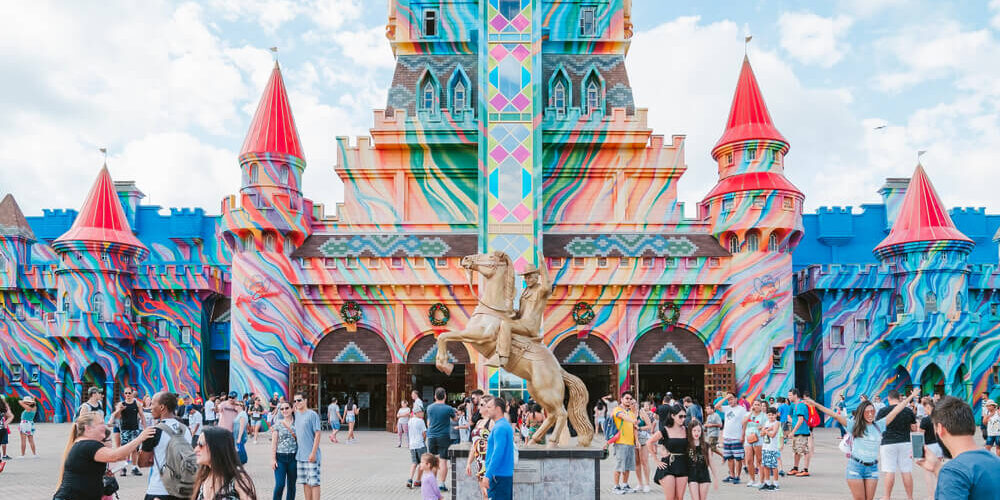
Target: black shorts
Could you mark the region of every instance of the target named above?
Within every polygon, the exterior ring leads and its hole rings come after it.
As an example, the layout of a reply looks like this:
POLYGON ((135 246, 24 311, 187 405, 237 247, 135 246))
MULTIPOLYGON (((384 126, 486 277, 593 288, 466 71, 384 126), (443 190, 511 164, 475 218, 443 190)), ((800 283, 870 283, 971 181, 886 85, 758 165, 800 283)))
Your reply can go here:
POLYGON ((440 436, 428 438, 428 452, 437 456, 443 459, 447 459, 448 450, 451 444, 451 440, 450 436, 440 436))
POLYGON ((654 478, 654 482, 659 485, 661 480, 667 476, 682 477, 688 477, 688 462, 687 457, 679 455, 663 456, 660 461, 668 465, 664 468, 659 468, 657 463, 654 478))

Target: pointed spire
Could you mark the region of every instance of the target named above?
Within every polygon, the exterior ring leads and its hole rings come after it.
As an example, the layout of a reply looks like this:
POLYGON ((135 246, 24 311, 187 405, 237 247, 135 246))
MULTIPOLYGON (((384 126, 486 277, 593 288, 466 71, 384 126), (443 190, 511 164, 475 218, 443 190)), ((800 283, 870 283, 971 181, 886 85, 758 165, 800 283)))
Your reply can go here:
POLYGON ((787 144, 786 140, 776 128, 773 123, 748 58, 745 56, 743 62, 725 131, 713 149, 713 158, 716 150, 725 145, 748 140, 768 140, 777 141, 787 144))
POLYGON ((32 230, 15 199, 11 194, 7 194, 0 203, 0 236, 5 237, 19 237, 32 241, 36 239, 32 230))
POLYGON ((924 170, 923 166, 918 163, 903 200, 896 220, 888 236, 875 248, 876 252, 890 246, 923 241, 943 241, 941 240, 973 242, 956 228, 924 170))
POLYGON ((280 153, 290 155, 304 160, 299 137, 295 124, 279 65, 275 61, 275 65, 260 102, 243 145, 240 152, 241 156, 248 153, 280 153))
POLYGON ((110 242, 135 247, 146 250, 145 246, 135 237, 128 223, 125 213, 106 165, 104 165, 100 172, 71 228, 64 234, 55 240, 54 243, 78 241, 110 242))

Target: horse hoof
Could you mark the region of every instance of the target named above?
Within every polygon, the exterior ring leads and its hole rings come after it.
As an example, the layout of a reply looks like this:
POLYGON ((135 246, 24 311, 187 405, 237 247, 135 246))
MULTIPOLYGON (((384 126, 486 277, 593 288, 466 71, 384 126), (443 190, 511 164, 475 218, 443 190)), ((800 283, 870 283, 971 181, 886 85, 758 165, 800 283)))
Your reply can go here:
POLYGON ((451 375, 454 368, 453 364, 449 362, 444 363, 437 363, 436 365, 439 370, 446 375, 451 375))

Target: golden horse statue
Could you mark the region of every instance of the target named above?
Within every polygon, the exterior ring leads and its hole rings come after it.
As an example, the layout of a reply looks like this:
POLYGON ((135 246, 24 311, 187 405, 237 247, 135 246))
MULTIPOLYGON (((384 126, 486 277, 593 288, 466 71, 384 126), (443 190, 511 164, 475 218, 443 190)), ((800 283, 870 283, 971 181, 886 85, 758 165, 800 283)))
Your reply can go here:
MULTIPOLYGON (((529 393, 546 412, 546 418, 530 439, 538 444, 549 430, 553 429, 554 439, 549 440, 549 447, 568 434, 567 417, 576 431, 579 446, 589 447, 594 434, 594 429, 586 411, 589 393, 581 379, 563 370, 552 352, 540 342, 515 335, 512 339, 510 357, 505 366, 507 371, 526 380, 529 393), (566 389, 570 392, 568 410, 563 404, 566 389)), ((464 256, 461 262, 462 267, 468 270, 471 279, 473 271, 480 273, 486 281, 478 304, 465 328, 459 331, 448 331, 438 335, 436 365, 439 370, 450 375, 453 368, 447 357, 447 344, 454 341, 463 342, 471 346, 488 360, 495 354, 498 334, 502 322, 510 320, 515 291, 513 263, 507 254, 498 251, 493 253, 464 256)))

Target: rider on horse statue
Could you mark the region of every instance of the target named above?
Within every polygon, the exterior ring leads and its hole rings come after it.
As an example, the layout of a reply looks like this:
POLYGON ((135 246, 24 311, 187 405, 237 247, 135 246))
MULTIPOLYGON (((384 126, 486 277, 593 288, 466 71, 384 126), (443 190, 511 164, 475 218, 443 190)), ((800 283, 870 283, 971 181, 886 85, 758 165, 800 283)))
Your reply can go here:
POLYGON ((486 362, 487 366, 506 368, 511 352, 512 335, 517 335, 531 341, 540 343, 542 339, 542 320, 547 301, 552 292, 552 284, 543 257, 539 255, 540 268, 530 264, 520 274, 525 281, 525 286, 520 298, 517 311, 512 311, 509 319, 502 321, 499 329, 496 353, 486 362))

